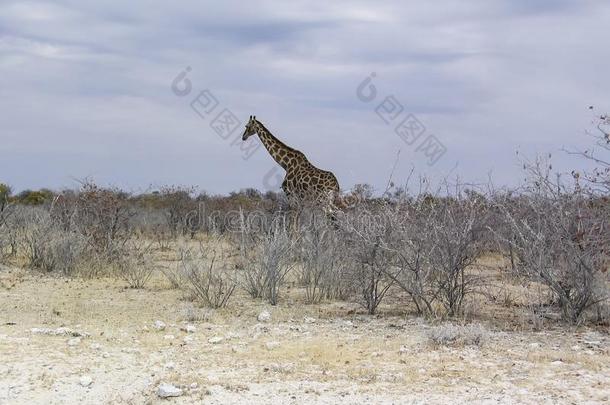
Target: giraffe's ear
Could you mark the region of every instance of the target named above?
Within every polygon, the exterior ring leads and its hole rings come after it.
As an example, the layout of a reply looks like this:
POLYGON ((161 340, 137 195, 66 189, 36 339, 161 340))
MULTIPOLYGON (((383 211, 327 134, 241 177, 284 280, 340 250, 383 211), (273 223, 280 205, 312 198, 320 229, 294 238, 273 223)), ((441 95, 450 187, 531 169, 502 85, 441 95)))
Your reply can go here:
POLYGON ((256 119, 256 116, 253 116, 253 119, 256 119))

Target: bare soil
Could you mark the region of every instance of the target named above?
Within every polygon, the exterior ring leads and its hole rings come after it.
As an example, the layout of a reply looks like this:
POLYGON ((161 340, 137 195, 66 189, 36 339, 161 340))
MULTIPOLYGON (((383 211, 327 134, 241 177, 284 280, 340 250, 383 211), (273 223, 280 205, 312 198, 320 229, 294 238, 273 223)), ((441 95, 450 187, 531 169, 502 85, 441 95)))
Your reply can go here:
POLYGON ((295 288, 287 291, 281 304, 274 308, 241 295, 234 297, 229 308, 215 311, 195 307, 159 276, 143 290, 126 289, 123 282, 112 279, 63 279, 0 267, 0 404, 86 404, 199 403, 220 404, 385 403, 392 404, 497 403, 558 404, 608 403, 610 396, 610 360, 607 330, 586 327, 547 326, 542 332, 515 325, 515 320, 502 317, 507 309, 491 301, 480 304, 485 315, 479 320, 487 331, 481 346, 436 346, 427 338, 430 322, 389 309, 380 317, 365 316, 350 303, 303 305, 295 288), (161 383, 169 383, 183 390, 182 397, 160 399, 156 391, 161 383), (31 329, 67 327, 83 337, 34 333, 31 329), (258 322, 257 315, 266 308, 271 314, 270 322, 258 322), (153 327, 158 319, 167 325, 164 331, 153 327), (88 375, 92 381, 89 385, 80 380, 88 375), (184 330, 187 324, 196 327, 192 332, 184 330))

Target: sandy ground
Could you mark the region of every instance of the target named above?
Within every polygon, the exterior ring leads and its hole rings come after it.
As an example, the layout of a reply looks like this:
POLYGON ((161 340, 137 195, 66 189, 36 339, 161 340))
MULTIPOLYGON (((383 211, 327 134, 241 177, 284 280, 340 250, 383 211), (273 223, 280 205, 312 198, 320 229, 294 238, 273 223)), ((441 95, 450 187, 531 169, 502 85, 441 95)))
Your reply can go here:
POLYGON ((432 325, 418 318, 386 314, 382 318, 353 314, 353 306, 339 303, 310 306, 288 299, 277 307, 269 307, 241 296, 236 297, 228 310, 212 311, 196 308, 162 282, 143 290, 126 289, 123 282, 109 279, 93 280, 51 278, 0 267, 0 404, 48 404, 81 403, 85 404, 198 403, 220 404, 237 403, 261 404, 342 403, 346 404, 485 403, 557 404, 609 403, 610 399, 610 361, 607 331, 588 328, 553 328, 540 332, 509 330, 491 322, 482 322, 487 330, 482 346, 433 346, 426 336, 432 325), (184 391, 181 397, 165 399, 158 398, 157 389, 161 383, 170 383, 184 391), (67 327, 83 337, 46 335, 32 332, 32 328, 52 328, 67 327), (268 322, 259 322, 256 316, 266 308, 272 315, 268 322), (158 319, 167 325, 163 331, 153 327, 158 319))

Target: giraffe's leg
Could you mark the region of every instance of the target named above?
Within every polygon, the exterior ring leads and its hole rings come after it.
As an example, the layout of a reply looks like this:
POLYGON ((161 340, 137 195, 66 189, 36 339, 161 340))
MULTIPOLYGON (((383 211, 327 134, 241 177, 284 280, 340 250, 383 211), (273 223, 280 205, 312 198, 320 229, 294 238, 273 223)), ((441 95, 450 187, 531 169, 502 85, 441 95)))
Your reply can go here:
POLYGON ((290 230, 291 238, 294 240, 298 239, 301 231, 301 224, 302 216, 304 212, 304 207, 303 203, 300 199, 295 197, 291 204, 291 221, 290 230))

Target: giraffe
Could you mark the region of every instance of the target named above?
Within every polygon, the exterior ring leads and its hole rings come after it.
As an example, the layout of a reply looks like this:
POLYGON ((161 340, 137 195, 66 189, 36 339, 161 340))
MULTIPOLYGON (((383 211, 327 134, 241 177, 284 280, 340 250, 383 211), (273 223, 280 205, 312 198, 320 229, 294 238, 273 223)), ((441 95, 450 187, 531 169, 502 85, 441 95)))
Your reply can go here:
POLYGON ((286 145, 277 138, 254 116, 250 116, 242 137, 243 142, 256 133, 271 156, 286 172, 285 177, 281 186, 289 201, 304 202, 310 202, 321 204, 327 211, 332 209, 339 196, 340 188, 336 177, 332 172, 320 169, 310 163, 303 153, 286 145))

